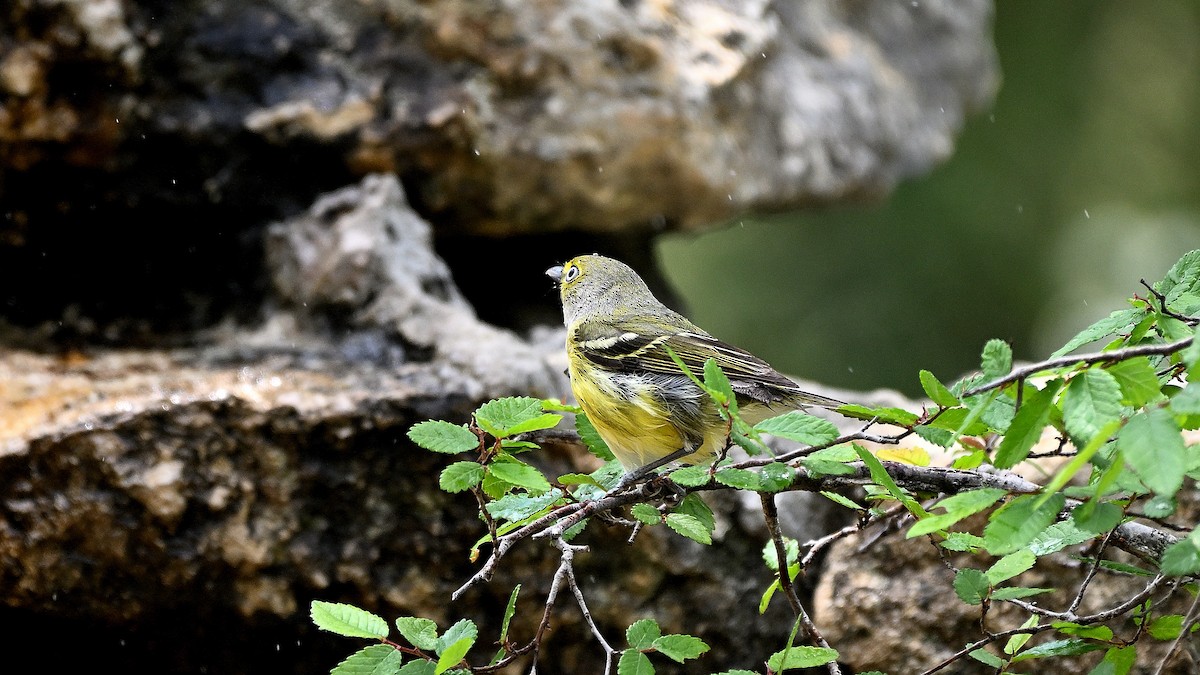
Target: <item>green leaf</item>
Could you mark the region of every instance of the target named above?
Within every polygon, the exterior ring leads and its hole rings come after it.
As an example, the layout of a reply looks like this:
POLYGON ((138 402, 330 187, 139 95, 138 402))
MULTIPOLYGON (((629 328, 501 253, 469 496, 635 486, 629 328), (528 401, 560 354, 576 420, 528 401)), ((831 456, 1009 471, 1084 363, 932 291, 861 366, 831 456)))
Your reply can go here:
POLYGON ((754 430, 811 446, 827 444, 837 439, 840 433, 837 427, 830 421, 798 411, 791 411, 784 414, 765 420, 754 426, 754 430))
POLYGON ((515 493, 506 495, 496 500, 486 503, 486 509, 489 514, 498 519, 513 521, 522 520, 542 511, 556 502, 563 497, 562 491, 556 488, 544 494, 532 496, 527 494, 515 493))
POLYGON ((688 514, 676 513, 671 513, 666 515, 665 522, 670 528, 679 534, 702 544, 708 545, 712 543, 710 530, 697 518, 688 514))
POLYGON ((954 589, 959 598, 969 605, 980 605, 987 596, 990 588, 985 574, 979 570, 971 568, 961 568, 957 573, 953 582, 954 589))
POLYGON ((1101 625, 1083 625, 1071 622, 1064 621, 1052 622, 1052 626, 1061 633, 1068 635, 1087 638, 1104 641, 1109 641, 1113 639, 1114 635, 1113 631, 1109 627, 1101 625))
POLYGON ((729 379, 717 364, 715 359, 709 357, 704 364, 704 384, 711 394, 719 406, 728 404, 731 412, 736 414, 737 410, 736 397, 732 389, 729 379))
POLYGON ((507 437, 530 431, 554 427, 561 420, 561 416, 554 413, 543 413, 541 400, 529 397, 508 397, 489 401, 476 410, 475 418, 480 427, 497 438, 507 437))
POLYGON ((1071 352, 1080 347, 1098 340, 1111 337, 1120 334, 1126 334, 1141 320, 1145 313, 1143 309, 1125 309, 1112 312, 1109 316, 1096 322, 1084 329, 1074 337, 1065 345, 1050 356, 1056 358, 1071 352))
POLYGON ((347 637, 374 638, 386 638, 389 632, 387 622, 379 616, 349 604, 324 602, 315 600, 310 605, 310 618, 318 628, 347 637))
POLYGON ((807 646, 792 646, 772 655, 768 660, 768 668, 773 672, 777 673, 787 669, 807 668, 819 666, 836 661, 839 655, 835 649, 807 646))
POLYGON ((749 470, 729 468, 725 468, 717 471, 715 475, 717 482, 732 487, 740 489, 755 490, 759 489, 760 483, 758 474, 749 470))
POLYGON ((1022 405, 1017 411, 997 450, 993 463, 998 469, 1009 469, 1025 459, 1032 448, 1041 438, 1050 419, 1053 401, 1062 384, 1062 380, 1054 380, 1039 391, 1027 388, 1022 405))
POLYGON ((655 620, 646 618, 639 620, 630 625, 626 630, 626 638, 632 648, 642 650, 650 648, 654 642, 661 636, 661 629, 655 620))
POLYGON ((909 428, 916 424, 919 418, 916 414, 899 408, 891 407, 869 407, 857 404, 849 404, 837 407, 836 412, 848 417, 870 421, 873 420, 880 423, 909 428))
POLYGON ((427 420, 412 426, 407 433, 408 438, 418 446, 431 451, 448 454, 455 454, 477 449, 480 444, 480 439, 464 425, 457 425, 439 420, 427 420))
POLYGON ((331 671, 331 675, 391 675, 398 672, 402 663, 402 654, 394 648, 388 645, 376 644, 361 649, 342 661, 331 671))
POLYGON ((550 490, 551 486, 544 476, 535 468, 517 460, 511 459, 505 461, 498 460, 488 466, 488 471, 497 478, 510 484, 525 488, 531 492, 540 494, 550 490))
MULTIPOLYGON (((1155 618, 1149 626, 1148 631, 1153 638, 1160 640, 1174 640, 1181 634, 1184 616, 1176 613, 1171 615, 1166 615, 1155 618)), ((1192 629, 1196 629, 1195 624, 1192 629)))
MULTIPOLYGON (((1010 637, 1003 650, 1006 654, 1012 655, 1021 649, 1028 641, 1032 637, 1032 633, 1020 633, 1010 637)), ((1021 627, 1026 629, 1034 627, 1038 624, 1038 615, 1032 615, 1021 627)))
POLYGON ((1166 302, 1169 306, 1184 295, 1200 293, 1200 248, 1184 254, 1168 271, 1164 279, 1154 285, 1155 289, 1165 296, 1166 302))
POLYGON ((801 464, 810 476, 814 478, 829 475, 843 475, 855 473, 855 469, 840 462, 811 457, 807 457, 800 460, 801 464))
POLYGON ((942 530, 967 517, 986 509, 1007 494, 1005 490, 994 488, 983 488, 960 493, 947 498, 938 503, 934 508, 944 509, 946 513, 925 518, 917 521, 909 531, 905 537, 910 538, 942 530))
POLYGON ((1062 403, 1064 422, 1067 430, 1079 445, 1087 443, 1106 425, 1119 418, 1121 411, 1121 394, 1119 385, 1114 377, 1105 370, 1092 368, 1083 372, 1072 379, 1063 396, 1062 403))
POLYGON ((948 532, 946 540, 941 543, 942 547, 950 550, 964 552, 974 552, 983 547, 984 543, 983 538, 969 533, 961 532, 948 532))
POLYGON ((826 491, 821 491, 820 494, 825 497, 844 507, 858 511, 862 511, 864 507, 863 507, 849 498, 837 493, 826 491))
POLYGON ((1047 496, 1025 495, 1015 498, 993 513, 984 531, 984 539, 987 550, 994 555, 1005 555, 1027 546, 1044 530, 1055 521, 1065 502, 1065 497, 1061 493, 1047 496))
POLYGON ((517 599, 521 588, 521 584, 517 584, 510 595, 503 617, 500 638, 500 642, 503 643, 506 641, 510 624, 512 619, 515 614, 515 608, 517 599))
POLYGON ((1028 549, 1022 549, 1004 556, 998 560, 986 571, 985 575, 990 585, 995 586, 1030 569, 1036 561, 1036 556, 1028 549))
POLYGON ((930 371, 922 369, 919 373, 919 378, 923 389, 932 402, 943 408, 949 408, 959 405, 959 400, 930 371))
MULTIPOLYGON (((1188 386, 1171 398, 1170 405, 1172 412, 1178 415, 1200 415, 1200 385, 1194 380, 1188 386)), ((1199 340, 1196 344, 1200 344, 1199 340)))
POLYGON ((615 457, 588 417, 583 413, 577 413, 575 419, 576 431, 591 454, 604 461, 613 461, 615 457))
POLYGON ((1129 359, 1116 363, 1106 369, 1118 381, 1122 394, 1122 403, 1134 407, 1140 407, 1153 400, 1157 399, 1161 394, 1161 386, 1154 368, 1148 358, 1143 356, 1129 359))
POLYGON ((710 532, 714 531, 715 527, 715 517, 712 511, 708 505, 700 495, 696 493, 686 495, 682 501, 674 510, 675 512, 691 516, 695 518, 710 532))
POLYGON ((683 487, 695 487, 708 483, 710 478, 709 467, 705 466, 688 466, 672 471, 669 475, 672 481, 683 487))
POLYGON ((969 656, 984 664, 997 669, 1002 668, 1006 665, 1006 661, 982 648, 970 651, 969 656))
MULTIPOLYGON (((1044 556, 1070 546, 1075 545, 1091 540, 1097 535, 1093 532, 1078 528, 1072 518, 1053 523, 1035 537, 1029 544, 1029 550, 1036 556, 1044 556)), ((1077 511, 1081 507, 1075 507, 1077 511)))
POLYGON ((868 469, 874 482, 882 487, 894 498, 902 504, 914 515, 918 518, 925 518, 929 515, 917 501, 899 488, 878 459, 869 451, 854 443, 854 449, 868 469))
POLYGON ((919 437, 935 445, 946 448, 950 447, 953 443, 955 439, 954 431, 950 430, 928 426, 915 426, 912 431, 919 437))
POLYGON ((1029 597, 1051 592, 1056 589, 1050 588, 1024 587, 1005 587, 991 590, 990 598, 995 601, 1018 599, 1029 597))
POLYGON ((1167 547, 1163 554, 1161 561, 1161 570, 1163 574, 1170 576, 1179 576, 1195 574, 1200 572, 1200 530, 1194 530, 1189 536, 1167 547))
MULTIPOLYGON (((769 569, 774 572, 778 572, 778 556, 774 542, 769 539, 764 545, 762 552, 764 562, 769 569)), ((786 561, 789 565, 797 561, 799 557, 799 545, 796 540, 789 538, 784 538, 784 546, 786 561)))
POLYGON ((1159 495, 1172 497, 1182 485, 1187 466, 1186 448, 1180 430, 1171 414, 1160 408, 1152 408, 1131 418, 1118 434, 1116 444, 1126 462, 1149 488, 1159 495))
POLYGON ((617 665, 617 675, 654 675, 655 671, 648 657, 643 653, 634 649, 627 649, 622 652, 617 665))
POLYGON ((1143 507, 1143 513, 1150 518, 1165 518, 1171 515, 1175 512, 1177 506, 1173 497, 1168 497, 1161 495, 1155 495, 1146 501, 1143 507))
POLYGON ((442 673, 461 662, 477 639, 477 627, 470 619, 462 619, 449 628, 438 640, 435 649, 439 655, 434 675, 442 673))
POLYGON ((988 380, 993 380, 1008 374, 1012 368, 1012 351, 1010 346, 1002 340, 996 339, 991 339, 984 346, 981 356, 981 371, 988 380))
POLYGON ((402 636, 415 647, 423 650, 432 651, 437 647, 437 630, 436 625, 432 620, 418 617, 400 617, 395 620, 397 628, 402 636))
POLYGON ((1013 663, 1032 659, 1039 658, 1080 655, 1103 648, 1085 640, 1070 638, 1071 639, 1058 640, 1044 643, 1031 648, 1023 652, 1012 659, 1013 663))
POLYGON ((1101 661, 1088 675, 1128 675, 1136 661, 1137 652, 1135 644, 1124 647, 1110 647, 1101 661))
POLYGON ((777 462, 773 462, 762 467, 759 472, 760 490, 770 492, 777 492, 790 486, 793 482, 795 478, 795 470, 783 463, 777 462))
POLYGON ((484 476, 484 467, 478 463, 473 461, 459 461, 449 465, 440 473, 439 485, 442 490, 451 493, 455 493, 463 491, 480 484, 484 476))
POLYGON ((652 645, 659 652, 677 662, 682 663, 686 660, 696 658, 709 650, 709 646, 699 638, 690 635, 673 634, 662 636, 655 640, 652 645))
POLYGON ((414 660, 407 663, 396 672, 396 675, 434 675, 436 665, 434 662, 425 660, 414 660))
POLYGON ((656 525, 662 522, 662 517, 659 511, 655 508, 647 504, 640 503, 634 505, 631 510, 631 515, 637 520, 647 525, 656 525))

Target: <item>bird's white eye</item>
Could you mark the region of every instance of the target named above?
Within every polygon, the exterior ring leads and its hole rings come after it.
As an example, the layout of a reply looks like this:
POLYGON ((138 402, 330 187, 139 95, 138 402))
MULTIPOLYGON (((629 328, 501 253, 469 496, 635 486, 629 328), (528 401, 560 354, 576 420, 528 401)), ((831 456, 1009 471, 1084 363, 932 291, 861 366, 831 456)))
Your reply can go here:
POLYGON ((580 272, 578 266, 572 265, 567 268, 564 274, 563 281, 568 282, 572 281, 577 278, 580 272))

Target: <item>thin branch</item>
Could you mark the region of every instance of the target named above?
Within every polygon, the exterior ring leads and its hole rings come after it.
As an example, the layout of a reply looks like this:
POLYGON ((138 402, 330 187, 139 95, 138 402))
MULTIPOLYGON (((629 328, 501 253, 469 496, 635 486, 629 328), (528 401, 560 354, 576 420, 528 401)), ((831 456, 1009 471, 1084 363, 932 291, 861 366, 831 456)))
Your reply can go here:
POLYGON ((596 625, 586 603, 582 592, 578 585, 573 568, 573 559, 575 551, 587 551, 587 546, 575 546, 568 543, 560 537, 555 537, 554 544, 561 552, 560 569, 565 567, 568 584, 575 598, 583 616, 593 635, 605 650, 605 667, 604 674, 609 675, 617 653, 606 640, 596 625))
POLYGON ((1142 345, 1102 352, 1065 356, 1032 364, 1015 369, 1001 377, 963 392, 962 397, 965 398, 1007 385, 1018 380, 1024 379, 1046 370, 1078 364, 1089 364, 1120 361, 1138 356, 1173 354, 1186 348, 1193 342, 1193 338, 1189 337, 1174 342, 1142 345))
POLYGON ((1171 658, 1181 645, 1184 636, 1190 635, 1191 629, 1193 625, 1200 621, 1200 593, 1194 599, 1188 612, 1183 619, 1180 632, 1176 637, 1168 651, 1156 668, 1154 675, 1162 675, 1168 663, 1171 658))
POLYGON ((922 675, 932 675, 940 671, 954 662, 964 657, 974 651, 1000 639, 1022 634, 1034 635, 1053 628, 1053 624, 1039 624, 1039 625, 1026 628, 1018 628, 989 635, 968 645, 921 674, 922 675))

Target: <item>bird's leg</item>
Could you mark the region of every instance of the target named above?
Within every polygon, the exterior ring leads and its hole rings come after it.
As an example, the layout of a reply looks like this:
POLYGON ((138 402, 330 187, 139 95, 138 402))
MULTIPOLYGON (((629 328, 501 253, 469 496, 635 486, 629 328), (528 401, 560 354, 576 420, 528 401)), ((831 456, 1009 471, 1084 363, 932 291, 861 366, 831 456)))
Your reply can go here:
POLYGON ((696 451, 686 446, 667 455, 635 469, 628 471, 607 494, 612 494, 638 482, 658 468, 689 455, 696 451))

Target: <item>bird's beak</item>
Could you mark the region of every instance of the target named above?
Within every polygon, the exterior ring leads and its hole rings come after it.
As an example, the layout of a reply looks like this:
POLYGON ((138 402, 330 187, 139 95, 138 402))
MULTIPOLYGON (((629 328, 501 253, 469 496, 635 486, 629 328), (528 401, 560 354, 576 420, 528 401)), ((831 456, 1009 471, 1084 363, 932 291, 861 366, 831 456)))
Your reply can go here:
POLYGON ((560 281, 563 269, 562 265, 556 265, 546 270, 545 274, 556 282, 556 283, 560 281))

